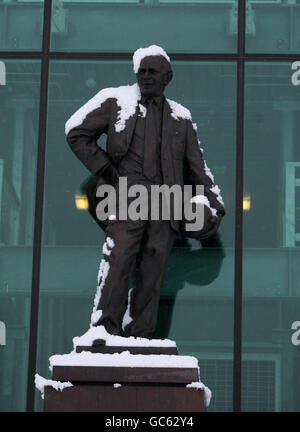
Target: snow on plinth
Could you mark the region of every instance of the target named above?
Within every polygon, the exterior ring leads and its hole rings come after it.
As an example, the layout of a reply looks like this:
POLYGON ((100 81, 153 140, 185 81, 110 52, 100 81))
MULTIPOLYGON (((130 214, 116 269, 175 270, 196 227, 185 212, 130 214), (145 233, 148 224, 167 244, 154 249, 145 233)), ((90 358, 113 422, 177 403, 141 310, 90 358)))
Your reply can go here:
POLYGON ((49 386, 53 387, 56 391, 60 390, 61 391, 68 387, 72 387, 74 385, 68 381, 69 382, 62 382, 43 378, 43 377, 37 374, 35 374, 35 385, 37 389, 41 392, 41 396, 43 400, 44 398, 44 390, 45 386, 49 386))
POLYGON ((160 354, 158 355, 130 354, 128 350, 121 353, 107 354, 87 352, 76 353, 72 352, 70 354, 58 355, 54 355, 49 358, 50 366, 50 371, 52 372, 54 366, 74 366, 97 367, 128 367, 169 368, 195 368, 199 369, 198 364, 198 360, 194 357, 190 356, 168 355, 160 354))
POLYGON ((200 381, 196 382, 193 382, 185 386, 188 388, 193 388, 198 389, 196 390, 203 389, 204 391, 204 398, 205 406, 208 407, 210 403, 212 395, 212 394, 211 390, 200 381))
POLYGON ((79 337, 78 336, 73 338, 73 345, 75 350, 77 346, 92 346, 93 342, 98 339, 104 339, 106 346, 146 347, 176 347, 176 342, 168 339, 151 339, 129 336, 131 337, 125 337, 113 335, 110 334, 106 331, 104 326, 94 326, 89 329, 86 333, 79 337))

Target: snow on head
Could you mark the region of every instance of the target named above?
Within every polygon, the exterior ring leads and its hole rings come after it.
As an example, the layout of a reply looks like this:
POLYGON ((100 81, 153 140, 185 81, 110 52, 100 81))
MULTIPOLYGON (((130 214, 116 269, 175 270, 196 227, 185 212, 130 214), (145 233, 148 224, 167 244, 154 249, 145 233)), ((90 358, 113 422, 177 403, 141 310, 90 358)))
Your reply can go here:
POLYGON ((141 61, 146 57, 153 56, 163 56, 170 64, 170 59, 166 52, 160 47, 156 45, 152 45, 146 48, 140 48, 135 51, 133 57, 133 69, 135 74, 137 74, 140 66, 141 61))

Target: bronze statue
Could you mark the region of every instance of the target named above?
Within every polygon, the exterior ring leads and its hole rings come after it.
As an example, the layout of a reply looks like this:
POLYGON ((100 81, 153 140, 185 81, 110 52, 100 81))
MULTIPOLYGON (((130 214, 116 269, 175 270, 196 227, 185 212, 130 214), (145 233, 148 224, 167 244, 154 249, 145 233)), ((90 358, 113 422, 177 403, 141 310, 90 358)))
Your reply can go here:
MULTIPOLYGON (((169 57, 162 48, 153 45, 136 51, 133 56, 134 68, 137 79, 137 84, 102 90, 75 113, 66 124, 67 140, 72 150, 91 173, 99 178, 98 185, 109 184, 119 188, 119 177, 126 178, 128 186, 142 185, 150 192, 151 186, 169 185, 204 185, 204 195, 200 201, 204 209, 204 225, 199 232, 186 232, 187 236, 203 239, 215 233, 225 212, 223 201, 212 174, 204 161, 197 137, 196 126, 192 121, 190 111, 179 104, 164 97, 164 89, 172 79, 173 75, 169 57), (104 132, 107 136, 107 152, 97 146, 97 141, 104 132)), ((177 220, 171 212, 169 220, 131 219, 122 220, 114 215, 106 220, 106 239, 103 249, 104 256, 99 269, 98 286, 92 318, 92 326, 104 326, 107 332, 114 335, 120 334, 123 327, 125 337, 131 336, 151 338, 156 326, 160 292, 163 282, 168 256, 177 235, 185 229, 185 220, 177 220), (129 277, 132 269, 134 285, 130 291, 127 305, 129 277)), ((151 206, 149 201, 149 216, 151 206)))

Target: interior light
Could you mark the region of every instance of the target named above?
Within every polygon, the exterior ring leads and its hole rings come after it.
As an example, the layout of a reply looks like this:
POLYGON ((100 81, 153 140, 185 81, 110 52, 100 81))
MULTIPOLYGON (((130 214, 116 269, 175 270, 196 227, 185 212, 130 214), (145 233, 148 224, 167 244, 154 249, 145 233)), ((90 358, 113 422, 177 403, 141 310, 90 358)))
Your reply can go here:
POLYGON ((249 211, 251 207, 251 196, 249 195, 245 195, 243 198, 243 210, 245 211, 249 211))
POLYGON ((88 199, 86 195, 83 195, 75 194, 75 200, 76 208, 79 210, 88 210, 89 206, 88 201, 88 199))

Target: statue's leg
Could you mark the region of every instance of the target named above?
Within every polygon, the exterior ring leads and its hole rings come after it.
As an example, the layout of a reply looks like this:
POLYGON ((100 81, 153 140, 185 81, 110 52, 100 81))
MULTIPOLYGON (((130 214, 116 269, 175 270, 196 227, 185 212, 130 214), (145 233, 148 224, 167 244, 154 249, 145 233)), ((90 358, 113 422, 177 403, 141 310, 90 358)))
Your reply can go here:
POLYGON ((134 285, 131 295, 130 314, 132 320, 124 329, 125 336, 133 336, 146 337, 150 338, 155 329, 157 317, 160 293, 163 282, 168 256, 177 234, 172 228, 169 221, 153 221, 149 220, 147 224, 147 228, 143 240, 143 247, 139 253, 139 263, 135 270, 134 285))
POLYGON ((104 258, 107 269, 105 272, 105 281, 99 281, 99 286, 101 286, 100 300, 97 306, 97 310, 102 311, 100 319, 92 325, 103 325, 110 334, 119 334, 120 332, 122 321, 126 308, 129 275, 137 254, 139 250, 141 239, 145 230, 147 221, 129 221, 114 221, 109 223, 106 232, 106 243, 108 238, 113 241, 113 247, 109 248, 108 255, 104 253, 104 258))

